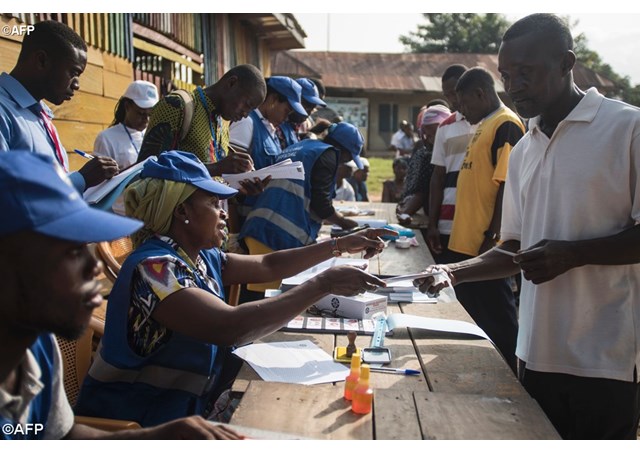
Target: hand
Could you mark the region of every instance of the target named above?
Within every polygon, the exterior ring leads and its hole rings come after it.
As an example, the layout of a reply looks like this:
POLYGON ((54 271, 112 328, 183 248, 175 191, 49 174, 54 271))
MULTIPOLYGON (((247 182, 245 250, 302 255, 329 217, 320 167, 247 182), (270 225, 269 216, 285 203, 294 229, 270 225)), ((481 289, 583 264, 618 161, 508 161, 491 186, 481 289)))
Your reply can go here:
POLYGON ((513 259, 514 262, 520 265, 524 278, 535 284, 539 284, 549 281, 571 269, 580 265, 577 261, 575 256, 572 252, 571 242, 567 241, 545 240, 539 242, 527 249, 518 253, 513 259))
POLYGON ((388 236, 386 235, 397 237, 398 233, 392 230, 383 228, 369 228, 364 230, 354 233, 348 235, 337 239, 337 246, 340 251, 348 253, 357 253, 362 251, 366 251, 364 258, 368 259, 381 252, 385 247, 385 243, 379 236, 388 236))
POLYGON ((267 176, 265 179, 261 180, 255 176, 253 179, 248 179, 240 181, 241 189, 240 187, 240 192, 246 195, 251 196, 256 196, 263 192, 268 184, 271 180, 271 176, 267 176))
POLYGON ((398 223, 402 225, 403 226, 408 226, 412 223, 413 219, 412 219, 411 215, 401 212, 403 213, 397 213, 397 215, 398 223))
POLYGON ((112 158, 105 156, 94 156, 94 158, 89 160, 78 172, 83 176, 86 188, 92 187, 99 184, 105 180, 111 178, 119 173, 118 163, 112 158))
POLYGON ((320 280, 321 287, 328 290, 330 294, 349 296, 354 296, 362 293, 366 291, 372 291, 379 287, 385 287, 386 283, 373 275, 366 272, 360 267, 354 266, 335 266, 319 274, 316 278, 320 280))
POLYGON ((435 227, 429 226, 427 230, 427 240, 429 248, 433 254, 440 254, 444 251, 440 240, 440 235, 439 230, 435 227))
POLYGON ((252 157, 248 154, 243 152, 233 152, 228 154, 225 158, 218 162, 212 164, 208 164, 207 167, 211 176, 220 176, 223 174, 234 174, 247 172, 254 169, 252 157))
POLYGON ((244 439, 244 437, 226 425, 220 425, 211 423, 199 416, 193 416, 175 420, 149 429, 148 433, 152 439, 200 439, 235 440, 244 439))
MULTIPOLYGON (((437 283, 435 276, 429 276, 424 278, 414 280, 413 285, 419 289, 422 293, 437 296, 442 289, 450 285, 446 279, 437 283)), ((449 266, 445 265, 430 265, 424 272, 445 272, 452 285, 455 285, 456 280, 449 266)))

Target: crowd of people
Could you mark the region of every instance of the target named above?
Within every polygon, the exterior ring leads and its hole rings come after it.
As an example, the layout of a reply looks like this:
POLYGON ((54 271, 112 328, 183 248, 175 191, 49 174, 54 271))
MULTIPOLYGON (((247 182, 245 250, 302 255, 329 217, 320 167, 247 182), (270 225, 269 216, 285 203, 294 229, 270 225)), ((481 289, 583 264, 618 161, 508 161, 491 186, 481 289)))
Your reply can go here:
MULTIPOLYGON (((204 420, 222 420, 229 403, 229 391, 240 365, 232 348, 268 335, 327 294, 354 295, 386 285, 381 279, 357 267, 338 266, 281 295, 264 299, 264 290, 280 286, 280 281, 331 257, 361 251, 367 259, 382 251, 388 230, 368 229, 318 243, 322 221, 348 230, 358 224, 335 210, 333 200, 368 201, 369 162, 361 156, 365 139, 353 124, 310 120, 315 109, 326 105, 321 81, 277 76, 265 78, 254 65, 236 65, 210 86, 172 92, 161 98, 153 84, 135 80, 117 102, 112 125, 96 137, 93 158, 74 173, 44 99, 58 106, 74 97, 87 62, 87 45, 72 29, 56 21, 42 21, 25 37, 13 71, 0 75, 0 152, 0 267, 6 283, 0 307, 0 418, 4 424, 42 423, 41 432, 2 434, 3 438, 242 438, 233 429, 204 420), (104 335, 73 409, 64 394, 60 353, 54 335, 74 340, 85 330, 94 309, 103 302, 96 278, 102 267, 90 251, 89 244, 130 235, 135 247, 123 265, 109 297, 104 335), (87 206, 81 194, 138 161, 143 169, 112 208, 122 216, 87 206), (223 183, 222 174, 250 172, 289 159, 303 163, 304 180, 245 178, 238 191, 223 183), (144 429, 109 433, 74 422, 74 414, 137 421, 144 429), (225 302, 225 286, 245 284, 241 305, 231 306, 225 302)), ((432 295, 453 284, 459 302, 491 339, 527 391, 535 398, 563 438, 635 438, 640 416, 640 389, 637 368, 640 363, 640 110, 575 85, 573 41, 565 21, 552 14, 534 14, 517 21, 504 34, 498 55, 498 70, 515 112, 499 98, 492 75, 486 69, 452 65, 441 74, 443 96, 420 109, 415 128, 406 120, 392 139, 394 179, 383 183, 383 201, 397 203, 398 221, 405 222, 421 208, 428 214, 427 244, 444 279, 423 278, 414 284, 432 295), (519 300, 514 296, 514 275, 518 278, 519 300)))

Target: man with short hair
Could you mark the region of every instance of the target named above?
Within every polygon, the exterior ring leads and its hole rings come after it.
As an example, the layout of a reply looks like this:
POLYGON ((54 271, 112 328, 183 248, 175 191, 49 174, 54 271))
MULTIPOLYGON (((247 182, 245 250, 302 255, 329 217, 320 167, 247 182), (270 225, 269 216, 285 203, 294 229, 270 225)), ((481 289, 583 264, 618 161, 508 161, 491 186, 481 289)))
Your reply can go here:
POLYGON ((204 163, 212 176, 219 176, 225 173, 242 173, 252 169, 253 161, 248 153, 229 151, 229 122, 237 122, 248 116, 250 112, 263 102, 266 94, 266 86, 264 78, 259 69, 252 65, 244 64, 235 67, 226 72, 216 83, 204 88, 198 87, 188 94, 192 101, 193 115, 185 137, 180 137, 186 110, 185 100, 176 92, 172 92, 159 101, 153 109, 142 145, 138 161, 142 161, 151 156, 156 156, 165 151, 176 149, 193 153, 204 163))
POLYGON ((404 119, 400 124, 398 130, 393 135, 390 142, 390 149, 396 152, 395 158, 402 157, 410 157, 414 149, 415 141, 413 125, 404 119))
POLYGON ((459 79, 468 68, 463 65, 455 64, 448 67, 442 75, 442 87, 443 93, 453 109, 452 115, 439 125, 435 137, 432 158, 433 171, 430 182, 428 217, 430 221, 427 231, 427 241, 436 263, 442 262, 442 252, 447 249, 453 221, 455 206, 457 179, 466 152, 467 146, 475 131, 476 127, 471 125, 460 112, 455 87, 459 79))
MULTIPOLYGON (((492 75, 483 68, 476 67, 468 70, 460 77, 456 85, 456 92, 461 112, 470 124, 479 124, 467 147, 467 151, 458 176, 456 206, 448 248, 443 254, 443 262, 457 262, 477 256, 496 245, 499 240, 502 200, 510 151, 524 134, 524 127, 517 115, 502 103, 496 92, 492 75)), ((477 324, 487 333, 512 369, 516 373, 515 349, 518 325, 515 301, 509 278, 498 279, 461 285, 455 289, 458 299, 477 324)))
MULTIPOLYGON (((517 21, 504 34, 499 52, 499 68, 505 88, 520 115, 529 119, 529 131, 511 153, 504 197, 500 252, 492 250, 477 258, 446 267, 454 283, 499 277, 522 271, 523 281, 520 299, 520 330, 518 336, 519 379, 538 403, 564 439, 636 439, 640 413, 640 387, 638 383, 638 367, 640 363, 640 129, 640 110, 622 102, 605 98, 594 89, 583 92, 574 84, 572 72, 576 59, 569 27, 561 18, 550 14, 533 14, 517 21)), ((431 285, 427 280, 420 288, 426 290, 431 285)), ((440 284, 429 289, 438 291, 440 284)))
MULTIPOLYGON (((24 37, 17 63, 10 74, 4 73, 0 74, 0 151, 28 151, 53 157, 55 163, 68 172, 69 164, 67 153, 52 121, 53 113, 43 101, 44 99, 58 106, 71 99, 80 86, 79 79, 87 64, 87 47, 81 37, 65 24, 55 21, 45 21, 35 24, 33 30, 24 37)), ((71 172, 69 176, 74 186, 81 194, 86 189, 96 185, 118 173, 118 165, 112 158, 104 156, 95 156, 77 172, 71 172)))
POLYGON ((72 340, 78 338, 86 328, 93 312, 102 302, 100 283, 96 279, 102 268, 88 247, 88 243, 111 240, 130 234, 142 226, 141 222, 91 208, 84 202, 69 180, 48 156, 22 152, 0 153, 0 211, 3 217, 0 223, 0 272, 3 278, 3 294, 0 307, 0 423, 3 427, 0 439, 83 439, 100 438, 143 439, 184 438, 238 438, 237 434, 227 428, 215 426, 198 417, 185 418, 151 428, 110 433, 76 423, 63 386, 62 358, 53 334, 72 340))

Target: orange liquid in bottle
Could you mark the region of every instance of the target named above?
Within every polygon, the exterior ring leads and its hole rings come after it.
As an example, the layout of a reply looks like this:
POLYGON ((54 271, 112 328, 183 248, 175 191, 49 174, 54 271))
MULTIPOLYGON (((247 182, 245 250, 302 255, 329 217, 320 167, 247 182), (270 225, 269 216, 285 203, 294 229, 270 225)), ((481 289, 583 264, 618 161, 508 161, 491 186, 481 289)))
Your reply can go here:
POLYGON ((359 353, 354 353, 351 358, 350 373, 345 380, 344 397, 347 400, 352 400, 353 391, 355 388, 358 382, 360 374, 360 364, 361 362, 359 353))
POLYGON ((361 366, 360 378, 356 387, 353 392, 352 401, 352 411, 359 414, 366 414, 372 411, 373 391, 369 386, 370 369, 367 364, 361 366))

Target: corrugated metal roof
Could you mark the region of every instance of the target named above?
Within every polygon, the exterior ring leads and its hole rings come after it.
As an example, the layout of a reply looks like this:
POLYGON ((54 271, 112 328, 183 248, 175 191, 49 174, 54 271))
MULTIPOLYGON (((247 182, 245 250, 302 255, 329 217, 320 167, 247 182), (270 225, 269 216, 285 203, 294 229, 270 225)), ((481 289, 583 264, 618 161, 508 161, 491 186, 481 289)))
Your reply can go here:
MULTIPOLYGON (((488 70, 494 77, 497 91, 505 92, 497 69, 497 55, 487 54, 444 54, 426 53, 420 54, 404 53, 372 53, 309 51, 283 51, 272 55, 272 73, 300 77, 312 77, 321 79, 326 88, 391 92, 405 92, 409 91, 424 92, 441 90, 440 78, 445 69, 452 64, 463 64, 469 67, 479 66, 488 70)), ((574 77, 578 86, 585 88, 593 86, 605 92, 614 87, 613 82, 578 63, 574 69, 574 77)))

